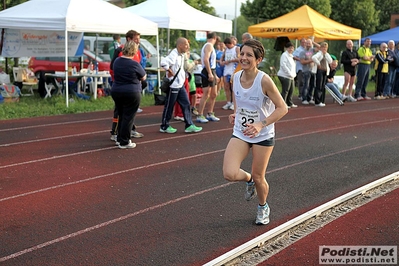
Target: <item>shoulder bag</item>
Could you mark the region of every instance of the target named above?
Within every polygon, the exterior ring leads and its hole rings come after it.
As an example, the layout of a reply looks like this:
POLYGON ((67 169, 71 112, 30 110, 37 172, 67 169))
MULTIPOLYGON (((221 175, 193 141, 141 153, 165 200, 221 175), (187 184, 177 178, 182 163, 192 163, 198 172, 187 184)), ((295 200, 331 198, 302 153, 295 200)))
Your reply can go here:
MULTIPOLYGON (((177 76, 181 69, 183 65, 183 61, 182 64, 177 72, 174 76, 172 80, 170 80, 168 79, 166 73, 162 81, 160 88, 163 93, 168 93, 170 89, 171 84, 173 84, 173 83, 177 77, 177 76)), ((183 59, 184 61, 184 56, 183 59)))

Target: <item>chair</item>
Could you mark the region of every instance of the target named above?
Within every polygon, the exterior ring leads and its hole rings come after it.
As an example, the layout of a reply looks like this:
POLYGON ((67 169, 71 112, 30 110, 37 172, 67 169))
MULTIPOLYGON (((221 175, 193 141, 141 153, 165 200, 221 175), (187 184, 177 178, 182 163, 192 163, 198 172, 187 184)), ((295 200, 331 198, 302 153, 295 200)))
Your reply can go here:
POLYGON ((23 82, 23 79, 22 72, 21 72, 19 67, 13 67, 13 72, 14 82, 23 82))
MULTIPOLYGON (((83 92, 87 92, 86 91, 87 86, 91 92, 92 90, 92 79, 91 77, 83 76, 80 83, 79 83, 78 87, 78 91, 79 93, 83 92)), ((86 74, 88 73, 88 69, 84 68, 83 67, 80 71, 81 74, 86 74)))
POLYGON ((20 83, 17 85, 21 87, 20 89, 22 90, 22 86, 25 85, 27 86, 30 93, 28 94, 22 94, 25 96, 30 96, 34 95, 33 88, 33 86, 37 85, 38 83, 34 76, 33 72, 26 68, 14 67, 13 66, 13 70, 14 82, 20 83), (31 77, 30 79, 28 78, 31 77))
MULTIPOLYGON (((104 86, 103 78, 101 77, 96 77, 86 76, 82 78, 83 82, 83 88, 89 87, 90 91, 90 92, 94 94, 94 89, 98 89, 93 87, 96 85, 94 84, 96 84, 98 88, 98 85, 104 86)), ((86 74, 89 71, 86 69, 81 69, 80 73, 86 74)), ((100 74, 105 74, 105 71, 101 71, 97 73, 100 74)))
POLYGON ((52 96, 51 93, 52 90, 56 90, 55 86, 53 85, 55 84, 44 82, 45 90, 46 90, 46 94, 44 98, 50 97, 52 96))

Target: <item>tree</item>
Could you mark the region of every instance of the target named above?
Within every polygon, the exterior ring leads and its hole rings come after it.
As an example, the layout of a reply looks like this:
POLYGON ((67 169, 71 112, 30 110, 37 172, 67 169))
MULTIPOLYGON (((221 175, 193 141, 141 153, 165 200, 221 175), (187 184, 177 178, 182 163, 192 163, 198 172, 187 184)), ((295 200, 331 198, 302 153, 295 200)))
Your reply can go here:
POLYGON ((139 4, 147 0, 124 0, 125 6, 127 7, 139 4))
POLYGON ((0 2, 0 6, 1 10, 4 10, 5 8, 9 8, 25 2, 27 1, 25 0, 3 0, 0 2), (4 4, 5 2, 5 6, 4 8, 4 4))
POLYGON ((331 18, 334 20, 349 26, 351 26, 362 30, 362 35, 365 36, 375 32, 375 30, 379 23, 379 12, 376 8, 373 0, 359 0, 355 3, 351 0, 331 0, 332 10, 331 18))
POLYGON ((379 12, 379 22, 377 26, 376 24, 376 31, 378 32, 386 30, 390 28, 390 24, 391 14, 395 13, 399 13, 399 1, 395 0, 385 0, 383 1, 375 1, 375 9, 380 11, 379 12))
POLYGON ((283 1, 279 0, 254 0, 251 2, 247 0, 246 3, 241 5, 241 14, 254 24, 256 24, 279 17, 292 11, 306 4, 317 11, 325 16, 329 17, 331 11, 330 0, 311 0, 307 1, 295 0, 287 0, 283 1))

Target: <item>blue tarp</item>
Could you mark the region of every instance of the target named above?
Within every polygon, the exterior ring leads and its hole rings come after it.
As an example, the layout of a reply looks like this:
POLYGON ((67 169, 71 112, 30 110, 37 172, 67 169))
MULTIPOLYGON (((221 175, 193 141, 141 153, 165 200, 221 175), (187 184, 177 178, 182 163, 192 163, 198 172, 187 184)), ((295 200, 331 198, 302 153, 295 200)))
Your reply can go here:
POLYGON ((394 28, 384 31, 365 37, 361 39, 361 43, 363 44, 365 39, 370 37, 372 45, 373 44, 380 44, 384 42, 387 43, 391 40, 394 40, 396 45, 399 41, 399 27, 395 27, 397 28, 394 28))

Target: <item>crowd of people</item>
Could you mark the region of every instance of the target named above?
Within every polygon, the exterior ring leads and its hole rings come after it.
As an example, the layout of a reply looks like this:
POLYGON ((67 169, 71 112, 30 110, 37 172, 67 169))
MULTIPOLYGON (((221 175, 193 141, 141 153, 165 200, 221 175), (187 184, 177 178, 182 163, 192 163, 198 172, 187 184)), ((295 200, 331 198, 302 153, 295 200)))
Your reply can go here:
POLYGON ((371 47, 371 38, 366 38, 363 45, 357 50, 354 49, 352 40, 347 40, 345 49, 341 54, 340 60, 328 53, 328 44, 324 42, 319 44, 310 39, 302 39, 298 48, 292 51, 293 47, 292 43, 287 43, 285 47, 286 51, 281 55, 280 62, 280 69, 277 74, 282 86, 282 95, 288 107, 288 108, 297 107, 293 102, 292 98, 293 88, 292 84, 298 84, 299 97, 303 105, 307 105, 312 104, 319 107, 325 107, 325 87, 327 86, 343 102, 354 102, 364 100, 371 100, 366 91, 371 75, 372 65, 374 66, 376 87, 374 97, 376 100, 391 98, 395 98, 399 92, 399 57, 399 43, 395 44, 394 40, 381 44, 378 50, 374 56, 371 47), (341 92, 338 84, 334 83, 334 77, 337 68, 340 64, 343 66, 344 74, 344 81, 341 92))
MULTIPOLYGON (((355 52, 351 39, 346 42, 346 49, 342 52, 340 60, 328 53, 328 45, 325 41, 319 44, 310 39, 302 39, 300 45, 296 50, 291 42, 287 42, 280 59, 280 66, 277 76, 282 86, 281 93, 270 76, 257 68, 265 56, 265 48, 248 33, 243 33, 241 45, 233 35, 222 40, 213 32, 208 32, 206 41, 201 50, 201 62, 190 61, 190 44, 188 39, 181 37, 177 39, 176 46, 168 55, 161 60, 160 65, 165 71, 169 83, 159 129, 160 133, 175 134, 178 130, 170 125, 173 114, 184 122, 184 133, 198 133, 204 129, 193 123, 220 122, 214 111, 217 96, 224 87, 226 99, 223 109, 232 111, 228 121, 233 125, 232 136, 225 151, 223 163, 223 177, 230 182, 242 181, 246 182, 244 199, 251 200, 257 197, 259 201, 255 224, 269 224, 270 208, 267 203, 269 187, 265 177, 267 167, 275 142, 274 123, 283 117, 289 109, 298 107, 293 100, 294 86, 298 83, 299 97, 303 105, 313 104, 318 107, 324 107, 326 88, 342 101, 354 102, 364 100, 371 100, 366 91, 370 75, 370 67, 374 64, 376 86, 374 99, 394 98, 399 92, 399 45, 391 41, 382 44, 374 56, 370 48, 371 40, 367 38, 363 45, 355 52), (200 72, 202 95, 197 108, 196 92, 197 82, 194 77, 193 70, 200 62, 203 68, 200 72), (342 64, 344 71, 344 84, 341 92, 334 80, 338 65, 342 64), (250 172, 243 170, 240 165, 252 150, 252 166, 250 172)), ((139 40, 140 34, 130 30, 126 35, 126 45, 120 45, 116 35, 113 48, 112 73, 113 79, 111 93, 115 103, 115 110, 111 133, 111 137, 121 149, 135 148, 136 144, 131 141, 131 137, 144 137, 135 130, 134 118, 138 111, 146 77, 146 73, 142 64, 144 55, 140 53, 139 40)))

